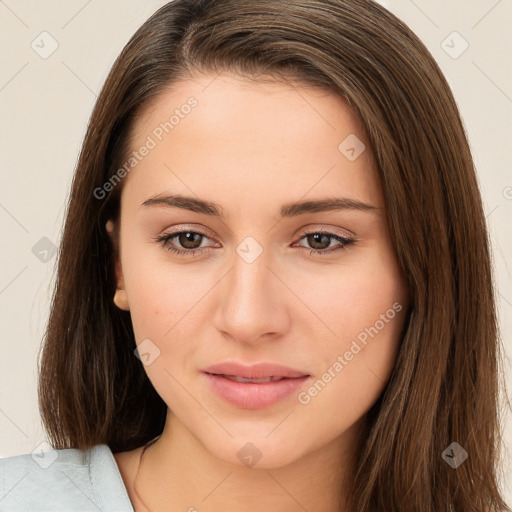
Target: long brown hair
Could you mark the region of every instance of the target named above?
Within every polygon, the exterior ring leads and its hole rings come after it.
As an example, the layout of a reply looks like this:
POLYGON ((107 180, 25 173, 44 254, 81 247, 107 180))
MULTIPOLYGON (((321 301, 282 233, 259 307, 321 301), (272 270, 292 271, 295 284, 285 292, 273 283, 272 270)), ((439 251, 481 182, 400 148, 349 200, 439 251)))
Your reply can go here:
POLYGON ((39 402, 44 424, 53 447, 86 449, 103 442, 115 452, 137 448, 163 431, 167 407, 149 382, 141 362, 133 355, 135 341, 129 313, 118 310, 111 301, 116 287, 112 246, 105 229, 105 221, 118 216, 121 185, 98 199, 98 191, 117 173, 125 158, 134 121, 153 98, 193 72, 218 73, 231 70, 251 80, 275 79, 319 87, 343 97, 364 122, 376 159, 386 203, 389 227, 398 261, 410 289, 411 307, 394 370, 381 396, 368 413, 368 429, 360 447, 350 497, 354 510, 437 512, 508 511, 497 486, 501 444, 499 399, 501 362, 487 229, 470 149, 454 98, 435 60, 411 30, 387 10, 369 0, 174 0, 157 11, 133 36, 116 61, 94 107, 73 180, 58 261, 58 275, 40 361, 39 402), (455 441, 468 453, 468 458, 454 470, 441 455, 455 441))

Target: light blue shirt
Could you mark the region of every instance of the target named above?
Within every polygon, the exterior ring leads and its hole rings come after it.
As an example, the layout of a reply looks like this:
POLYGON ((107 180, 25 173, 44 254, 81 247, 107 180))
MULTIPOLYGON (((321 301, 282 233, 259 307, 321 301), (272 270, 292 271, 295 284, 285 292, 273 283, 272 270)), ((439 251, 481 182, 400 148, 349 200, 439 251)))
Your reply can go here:
POLYGON ((134 512, 122 478, 112 452, 106 444, 99 444, 89 450, 67 449, 56 450, 43 453, 25 454, 0 459, 0 512, 134 512))

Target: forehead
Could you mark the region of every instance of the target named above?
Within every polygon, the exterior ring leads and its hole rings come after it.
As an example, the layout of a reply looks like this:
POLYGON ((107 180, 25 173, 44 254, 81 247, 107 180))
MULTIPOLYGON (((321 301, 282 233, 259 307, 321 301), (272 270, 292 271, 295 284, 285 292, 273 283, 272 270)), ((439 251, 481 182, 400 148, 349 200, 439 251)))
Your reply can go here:
POLYGON ((281 81, 268 83, 248 81, 234 75, 222 74, 218 76, 201 76, 175 83, 151 102, 136 121, 130 142, 130 152, 136 152, 145 146, 151 147, 128 174, 126 187, 141 196, 169 191, 212 198, 218 192, 219 198, 229 192, 242 201, 256 200, 256 196, 264 191, 267 201, 282 195, 283 202, 316 193, 332 194, 334 190, 351 194, 357 199, 381 203, 381 198, 372 151, 362 122, 341 97, 325 90, 281 81))
POLYGON ((235 74, 225 73, 216 76, 200 75, 176 82, 152 99, 137 119, 132 134, 132 142, 169 120, 175 113, 175 119, 171 121, 173 131, 177 124, 191 124, 182 122, 188 117, 199 119, 204 129, 213 128, 207 136, 222 135, 220 129, 228 130, 230 126, 238 127, 242 125, 252 129, 265 127, 270 137, 276 138, 278 128, 283 127, 287 129, 279 135, 289 139, 300 130, 310 132, 317 131, 324 136, 327 130, 337 132, 342 126, 357 132, 362 137, 366 136, 364 125, 341 96, 325 89, 290 81, 259 77, 247 79, 235 74), (198 104, 190 109, 186 106, 193 101, 198 104))

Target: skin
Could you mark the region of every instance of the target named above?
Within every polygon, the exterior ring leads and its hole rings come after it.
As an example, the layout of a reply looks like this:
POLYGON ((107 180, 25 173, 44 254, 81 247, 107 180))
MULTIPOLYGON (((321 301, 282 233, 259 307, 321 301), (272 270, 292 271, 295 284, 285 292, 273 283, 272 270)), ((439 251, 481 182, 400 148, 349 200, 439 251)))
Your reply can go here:
POLYGON ((193 95, 199 104, 132 169, 123 182, 117 267, 118 289, 125 290, 137 343, 148 338, 161 352, 144 370, 169 409, 162 437, 145 452, 134 492, 133 485, 141 449, 114 455, 136 511, 296 511, 332 512, 346 491, 345 479, 354 469, 351 458, 367 412, 381 394, 394 366, 407 307, 408 293, 391 244, 375 161, 362 123, 341 98, 324 91, 284 82, 252 83, 225 72, 217 76, 199 76, 173 85, 146 109, 135 124, 131 144, 133 150, 141 147, 155 128, 193 95), (220 361, 234 360, 249 364, 262 361, 281 363, 313 376, 302 389, 307 391, 367 327, 373 326, 395 303, 395 315, 368 342, 307 405, 299 402, 296 392, 275 405, 259 410, 240 409, 223 401, 208 386, 200 370, 220 361), (279 219, 280 207, 288 202, 343 197, 373 205, 372 210, 340 209, 279 219), (172 193, 195 197, 221 204, 226 217, 218 218, 176 207, 141 206, 148 198, 172 193), (168 243, 183 250, 196 247, 212 249, 196 256, 174 254, 153 239, 175 229, 207 233, 195 243, 177 235, 168 243), (358 158, 351 162, 337 147, 351 133, 367 146, 358 158), (240 243, 250 235, 264 251, 250 264, 235 252, 240 243), (249 441, 262 453, 254 467, 246 467, 236 454, 249 441), (340 251, 332 250, 343 245, 334 238, 315 240, 305 235, 320 231, 357 240, 340 251), (310 249, 324 250, 324 254, 310 254, 310 249))

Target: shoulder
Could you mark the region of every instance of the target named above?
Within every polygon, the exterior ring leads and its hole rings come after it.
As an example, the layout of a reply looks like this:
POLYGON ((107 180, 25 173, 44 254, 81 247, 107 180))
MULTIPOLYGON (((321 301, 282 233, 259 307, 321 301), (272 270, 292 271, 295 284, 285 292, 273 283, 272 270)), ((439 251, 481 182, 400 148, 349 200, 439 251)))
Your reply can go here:
POLYGON ((110 510, 118 512, 134 512, 113 455, 108 445, 101 444, 87 450, 70 449, 52 450, 48 452, 37 452, 0 459, 0 512, 8 512, 48 511, 56 512, 73 510, 83 512, 103 510, 110 510))

